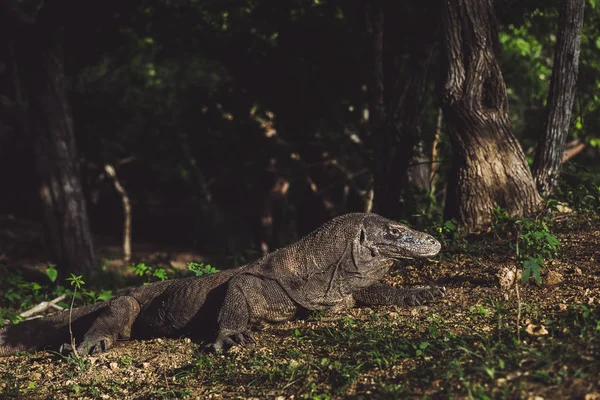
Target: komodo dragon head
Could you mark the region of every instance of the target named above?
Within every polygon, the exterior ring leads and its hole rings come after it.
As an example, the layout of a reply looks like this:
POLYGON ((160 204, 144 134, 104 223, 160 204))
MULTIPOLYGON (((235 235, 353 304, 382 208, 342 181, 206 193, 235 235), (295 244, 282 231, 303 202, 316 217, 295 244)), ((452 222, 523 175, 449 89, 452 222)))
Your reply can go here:
POLYGON ((404 259, 423 258, 435 256, 440 250, 441 246, 440 242, 430 235, 426 233, 414 230, 405 225, 374 214, 364 217, 363 226, 360 233, 360 242, 371 250, 374 256, 380 256, 393 259, 404 259))

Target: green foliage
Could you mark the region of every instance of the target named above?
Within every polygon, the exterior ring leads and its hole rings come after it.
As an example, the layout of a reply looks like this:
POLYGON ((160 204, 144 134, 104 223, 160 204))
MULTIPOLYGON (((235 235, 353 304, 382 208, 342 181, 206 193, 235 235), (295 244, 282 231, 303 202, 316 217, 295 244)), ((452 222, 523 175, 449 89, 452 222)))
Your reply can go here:
POLYGON ((527 282, 532 276, 537 283, 541 283, 541 269, 545 262, 550 260, 556 257, 560 249, 560 241, 551 233, 547 223, 541 218, 534 219, 516 218, 510 216, 505 210, 499 208, 494 211, 494 220, 492 227, 497 235, 512 235, 516 236, 511 244, 519 260, 523 267, 522 278, 522 282, 527 282))
POLYGON ((452 219, 436 223, 434 222, 431 226, 424 230, 437 238, 442 244, 446 252, 467 252, 474 249, 469 246, 464 234, 459 227, 456 219, 452 219))
POLYGON ((189 262, 187 265, 188 270, 194 272, 195 276, 200 276, 217 273, 219 270, 213 267, 209 264, 199 263, 193 262, 189 262))
POLYGON ((149 283, 155 278, 161 281, 167 280, 168 278, 166 270, 162 268, 156 268, 149 266, 144 263, 138 263, 127 267, 134 272, 138 276, 143 277, 146 279, 145 283, 149 283))
MULTIPOLYGON (((113 296, 112 290, 105 289, 96 291, 83 287, 84 283, 80 276, 73 275, 65 280, 76 290, 72 290, 59 284, 55 280, 53 285, 43 285, 36 282, 29 282, 24 279, 21 273, 12 271, 4 271, 2 280, 0 280, 0 319, 0 326, 4 326, 4 320, 8 320, 12 323, 18 323, 21 319, 17 310, 26 310, 43 301, 48 301, 65 294, 69 297, 74 296, 82 305, 107 300, 113 296)), ((57 304, 63 307, 69 307, 68 303, 64 301, 57 304)), ((55 269, 55 265, 49 264, 49 270, 55 269)), ((50 272, 49 280, 54 273, 50 272)))

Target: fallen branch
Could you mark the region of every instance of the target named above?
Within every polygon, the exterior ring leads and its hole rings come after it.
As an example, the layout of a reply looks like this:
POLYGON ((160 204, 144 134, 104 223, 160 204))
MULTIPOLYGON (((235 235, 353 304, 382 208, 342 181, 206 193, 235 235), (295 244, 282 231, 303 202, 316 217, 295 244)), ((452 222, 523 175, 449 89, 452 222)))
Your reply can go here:
MULTIPOLYGON (((19 314, 20 317, 28 319, 34 315, 44 311, 49 308, 53 308, 59 311, 65 310, 64 308, 57 305, 56 303, 60 302, 66 298, 66 294, 62 294, 62 295, 50 301, 44 301, 35 306, 34 307, 19 314)), ((10 322, 10 320, 4 320, 5 325, 10 322)))

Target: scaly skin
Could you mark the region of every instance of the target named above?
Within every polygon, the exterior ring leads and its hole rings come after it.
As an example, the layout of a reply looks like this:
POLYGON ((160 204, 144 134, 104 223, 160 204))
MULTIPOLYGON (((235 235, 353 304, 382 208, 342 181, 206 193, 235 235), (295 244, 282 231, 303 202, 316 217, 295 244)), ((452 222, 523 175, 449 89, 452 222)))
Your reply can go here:
MULTIPOLYGON (((261 321, 274 322, 290 320, 303 310, 343 310, 351 306, 392 305, 412 306, 444 296, 445 288, 434 286, 409 289, 387 286, 380 283, 395 261, 404 258, 420 258, 435 256, 440 250, 440 243, 431 236, 375 214, 351 213, 334 218, 297 242, 244 266, 202 277, 193 277, 161 282, 129 289, 126 293, 107 301, 73 310, 73 328, 79 354, 109 350, 118 339, 186 336, 211 341, 217 351, 229 346, 242 345, 255 340, 248 328, 250 324, 261 321)), ((60 346, 69 341, 68 324, 68 310, 44 318, 24 322, 0 330, 0 355, 7 356, 23 350, 30 351, 51 348, 70 349, 68 345, 60 346)))

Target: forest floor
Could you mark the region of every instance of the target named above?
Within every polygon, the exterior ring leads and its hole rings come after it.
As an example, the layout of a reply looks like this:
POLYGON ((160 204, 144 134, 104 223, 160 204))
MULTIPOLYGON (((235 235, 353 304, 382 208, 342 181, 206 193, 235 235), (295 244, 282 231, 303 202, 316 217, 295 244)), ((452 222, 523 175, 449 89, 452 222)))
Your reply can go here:
POLYGON ((47 352, 0 358, 0 398, 70 399, 249 398, 300 399, 353 398, 446 398, 567 399, 600 400, 600 217, 589 214, 559 215, 550 230, 562 242, 559 255, 542 267, 542 283, 519 283, 518 298, 514 286, 501 288, 498 276, 511 270, 518 264, 510 235, 499 235, 493 232, 464 241, 459 240, 445 245, 440 256, 432 260, 401 263, 388 278, 390 284, 409 287, 431 281, 447 287, 447 296, 441 300, 415 308, 387 307, 353 309, 345 315, 312 314, 307 319, 254 328, 258 343, 220 355, 204 352, 202 346, 185 339, 163 339, 123 342, 107 353, 75 359, 47 352))

